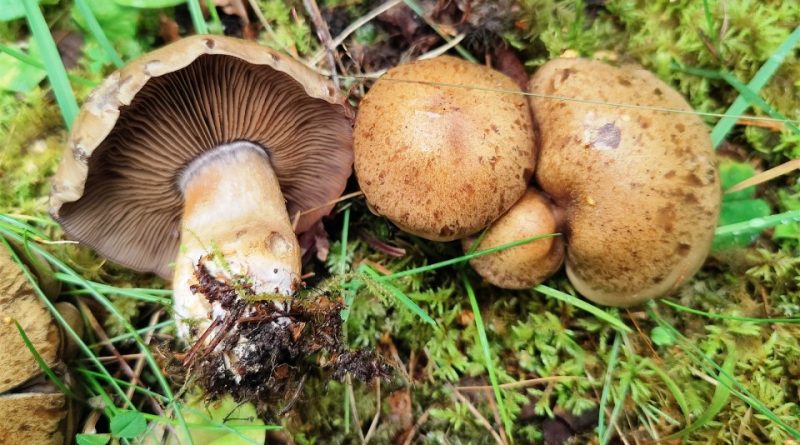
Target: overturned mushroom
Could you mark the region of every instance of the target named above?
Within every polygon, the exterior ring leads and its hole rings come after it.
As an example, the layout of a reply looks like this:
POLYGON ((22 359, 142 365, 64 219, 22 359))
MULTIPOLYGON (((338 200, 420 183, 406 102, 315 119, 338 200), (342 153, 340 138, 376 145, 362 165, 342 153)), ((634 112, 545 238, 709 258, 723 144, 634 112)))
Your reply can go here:
POLYGON ((600 62, 580 59, 557 59, 542 66, 530 80, 531 104, 540 133, 540 149, 536 177, 539 184, 565 212, 568 229, 566 266, 569 279, 580 293, 598 303, 616 306, 631 306, 674 290, 695 273, 703 263, 711 246, 720 206, 720 182, 707 128, 680 94, 646 70, 636 67, 616 68, 600 62), (606 103, 626 103, 631 107, 621 107, 606 103), (572 98, 577 100, 555 99, 551 96, 572 98))
POLYGON ((361 102, 354 132, 355 171, 360 184, 372 211, 389 219, 405 231, 432 240, 445 241, 463 238, 482 229, 511 207, 523 194, 534 167, 534 137, 529 109, 523 96, 508 94, 507 91, 520 91, 513 80, 493 69, 448 56, 396 66, 375 83, 361 102))
MULTIPOLYGON (((469 263, 487 282, 499 287, 509 289, 525 289, 539 284, 558 270, 564 259, 564 243, 562 237, 548 237, 472 259, 469 263)), ((464 238, 461 243, 465 251, 487 249, 515 241, 559 232, 562 224, 560 212, 538 191, 530 187, 523 196, 510 210, 489 226, 478 247, 472 244, 478 240, 472 237, 464 238)))
POLYGON ((195 336, 225 312, 191 290, 197 267, 205 268, 220 280, 242 280, 251 292, 284 298, 294 295, 300 283, 300 252, 291 221, 296 217, 296 232, 304 231, 332 208, 331 201, 341 194, 352 168, 351 129, 353 113, 343 96, 329 83, 294 60, 251 42, 216 36, 194 36, 179 41, 141 57, 109 77, 89 98, 77 119, 53 186, 50 211, 69 235, 112 260, 139 271, 152 271, 164 277, 173 276, 175 313, 183 336, 195 336))

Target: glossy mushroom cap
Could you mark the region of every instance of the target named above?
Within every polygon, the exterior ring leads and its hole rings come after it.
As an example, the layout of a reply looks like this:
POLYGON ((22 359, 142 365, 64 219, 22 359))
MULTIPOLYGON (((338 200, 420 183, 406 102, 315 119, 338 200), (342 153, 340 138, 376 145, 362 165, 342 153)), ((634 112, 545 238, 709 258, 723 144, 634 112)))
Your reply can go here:
POLYGON ((389 219, 405 231, 428 239, 442 241, 462 238, 480 230, 497 218, 522 196, 534 167, 534 137, 529 109, 524 97, 497 91, 520 91, 512 79, 492 69, 447 56, 396 66, 375 83, 360 103, 354 133, 355 172, 372 211, 389 219))
MULTIPOLYGON (((548 278, 560 268, 564 258, 564 243, 561 236, 541 239, 470 260, 471 266, 487 281, 496 286, 507 289, 526 289, 539 284, 548 278)), ((520 200, 506 213, 493 223, 488 229, 476 250, 483 250, 524 239, 547 234, 558 233, 560 225, 552 203, 535 189, 529 188, 520 200)), ((461 240, 465 252, 471 248, 476 238, 471 237, 461 240)))
POLYGON ((680 94, 646 70, 636 67, 616 68, 600 62, 580 59, 557 59, 542 66, 531 79, 529 89, 532 93, 560 96, 602 103, 624 103, 640 107, 669 108, 689 112, 681 113, 532 97, 530 101, 540 134, 540 149, 536 177, 539 184, 566 213, 568 228, 567 274, 574 287, 587 298, 602 304, 626 307, 667 294, 678 287, 701 267, 710 249, 719 212, 721 192, 715 157, 706 126, 680 94))
POLYGON ((184 169, 201 154, 226 144, 242 140, 263 148, 277 176, 291 218, 303 210, 322 207, 301 217, 296 230, 301 233, 332 208, 324 205, 342 193, 352 166, 351 131, 353 113, 346 100, 331 84, 296 61, 255 43, 218 36, 194 36, 174 43, 143 56, 110 76, 88 99, 77 118, 52 188, 50 211, 70 237, 79 240, 114 261, 140 271, 152 271, 169 278, 169 264, 175 260, 179 247, 183 198, 178 182, 184 169))

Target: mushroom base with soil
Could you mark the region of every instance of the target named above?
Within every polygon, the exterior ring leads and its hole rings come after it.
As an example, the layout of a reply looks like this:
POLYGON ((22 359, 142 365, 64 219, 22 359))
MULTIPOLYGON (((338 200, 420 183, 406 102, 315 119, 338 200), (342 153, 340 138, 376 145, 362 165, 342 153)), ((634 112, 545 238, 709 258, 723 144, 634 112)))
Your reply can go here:
POLYGON ((309 367, 309 355, 327 351, 326 365, 334 370, 334 378, 350 373, 364 381, 387 375, 387 367, 371 352, 363 350, 351 352, 342 343, 341 303, 326 299, 303 300, 294 298, 300 288, 301 256, 277 180, 265 151, 255 144, 241 141, 217 147, 193 161, 182 173, 179 184, 185 200, 182 224, 182 250, 177 259, 173 284, 175 312, 180 334, 194 342, 181 363, 193 368, 210 397, 231 393, 237 401, 255 401, 263 414, 298 383, 294 377, 303 375, 309 367))

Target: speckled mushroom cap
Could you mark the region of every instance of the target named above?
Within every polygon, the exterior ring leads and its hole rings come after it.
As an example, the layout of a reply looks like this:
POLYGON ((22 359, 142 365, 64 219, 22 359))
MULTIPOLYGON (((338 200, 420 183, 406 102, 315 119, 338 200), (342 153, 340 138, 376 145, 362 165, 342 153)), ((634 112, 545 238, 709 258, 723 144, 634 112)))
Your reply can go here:
MULTIPOLYGON (((595 302, 616 306, 631 306, 674 290, 699 269, 709 252, 719 212, 721 192, 715 158, 706 125, 695 114, 660 111, 532 97, 531 104, 540 134, 540 147, 536 178, 541 187, 566 211, 568 227, 567 274, 577 291, 595 302)), ((531 79, 529 89, 532 93, 573 98, 604 103, 617 103, 692 111, 682 96, 651 73, 638 67, 617 68, 600 62, 581 59, 557 59, 544 64, 531 79)))
MULTIPOLYGON (((540 284, 559 269, 564 259, 564 242, 561 236, 545 238, 490 254, 474 258, 469 263, 486 281, 496 286, 507 289, 525 289, 540 284)), ((537 236, 556 233, 560 231, 557 211, 549 200, 534 188, 529 188, 520 200, 488 228, 476 250, 483 250, 520 240, 537 236)), ((476 239, 472 236, 462 239, 462 246, 465 252, 469 250, 476 239)))
POLYGON ((405 231, 429 239, 442 241, 462 238, 478 231, 497 218, 522 196, 534 167, 534 134, 529 110, 524 96, 495 91, 520 91, 512 79, 492 69, 449 56, 400 65, 390 70, 375 83, 360 103, 354 133, 355 169, 359 184, 372 210, 388 218, 405 231))
POLYGON ((341 195, 352 168, 351 130, 353 113, 346 100, 331 84, 301 64, 281 54, 252 42, 217 36, 195 36, 181 40, 138 58, 110 76, 88 99, 77 118, 52 187, 50 211, 72 238, 79 240, 114 261, 140 271, 153 271, 167 278, 178 250, 183 197, 176 183, 183 169, 198 155, 222 144, 243 140, 264 147, 279 180, 290 217, 303 210, 322 207, 301 217, 296 230, 301 233, 332 208, 323 205, 341 195))

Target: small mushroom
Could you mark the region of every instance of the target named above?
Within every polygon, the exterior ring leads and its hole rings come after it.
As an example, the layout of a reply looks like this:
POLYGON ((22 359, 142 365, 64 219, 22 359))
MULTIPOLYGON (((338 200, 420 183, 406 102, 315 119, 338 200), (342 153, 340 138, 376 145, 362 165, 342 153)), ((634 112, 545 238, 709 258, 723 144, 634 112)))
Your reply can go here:
POLYGON ((344 96, 323 78, 296 61, 253 42, 217 36, 194 36, 176 42, 139 58, 113 74, 89 97, 77 118, 52 188, 50 211, 69 236, 89 246, 111 260, 140 271, 152 271, 166 278, 173 274, 174 308, 181 335, 190 335, 188 318, 208 324, 211 307, 204 298, 191 292, 195 268, 201 263, 218 278, 247 277, 254 292, 292 296, 300 285, 300 251, 291 220, 296 218, 296 232, 303 232, 332 208, 331 202, 342 193, 352 168, 351 132, 353 113, 344 96), (213 259, 215 252, 223 254, 224 262, 213 259))
POLYGON ((391 69, 374 84, 360 103, 354 131, 355 172, 360 186, 372 211, 389 219, 405 231, 432 240, 445 241, 463 238, 482 229, 511 207, 523 194, 534 167, 534 137, 529 109, 523 96, 505 93, 520 91, 512 79, 492 69, 449 56, 441 57, 404 64, 391 69))
POLYGON ((616 68, 600 62, 581 59, 557 59, 544 64, 530 80, 529 90, 536 95, 529 98, 539 131, 540 148, 536 176, 539 185, 565 212, 568 229, 566 266, 568 276, 575 289, 588 298, 602 304, 625 307, 667 294, 677 288, 699 269, 709 252, 720 208, 720 182, 707 128, 680 94, 649 72, 639 67, 616 68), (613 106, 617 103, 632 104, 628 107, 613 106), (551 96, 572 98, 576 100, 555 99, 551 96))
MULTIPOLYGON (((523 289, 532 287, 547 279, 560 268, 564 257, 564 242, 560 236, 541 239, 472 259, 469 263, 485 280, 496 286, 507 289, 523 289)), ((559 212, 548 199, 535 189, 529 188, 523 196, 510 210, 489 226, 482 240, 475 250, 483 250, 523 239, 560 232, 559 212)), ((473 248, 473 243, 478 239, 471 237, 461 240, 465 253, 473 248)))

